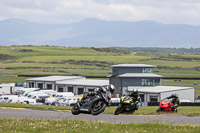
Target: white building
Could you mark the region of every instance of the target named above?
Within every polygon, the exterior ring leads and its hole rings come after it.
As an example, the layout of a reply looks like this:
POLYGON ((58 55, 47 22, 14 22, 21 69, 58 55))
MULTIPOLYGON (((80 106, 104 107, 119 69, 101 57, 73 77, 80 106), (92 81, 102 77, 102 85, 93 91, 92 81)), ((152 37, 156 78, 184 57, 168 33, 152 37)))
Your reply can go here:
POLYGON ((158 102, 165 98, 169 96, 174 92, 177 94, 180 100, 180 101, 185 102, 194 102, 195 100, 195 88, 193 87, 187 87, 169 86, 153 86, 155 87, 148 86, 144 87, 134 86, 130 86, 126 88, 128 89, 124 89, 124 93, 126 94, 129 93, 135 89, 135 88, 139 90, 138 91, 142 101, 154 102, 158 102))
POLYGON ((109 85, 109 80, 104 80, 86 79, 85 77, 79 76, 46 76, 48 77, 43 77, 27 79, 26 81, 27 83, 27 87, 31 88, 35 88, 35 87, 39 88, 43 90, 55 90, 59 92, 72 92, 75 94, 83 94, 83 92, 95 91, 94 90, 95 88, 107 85, 109 85))
POLYGON ((28 89, 29 88, 37 88, 44 89, 48 89, 52 90, 51 89, 55 90, 56 88, 56 83, 57 81, 68 80, 79 79, 83 79, 86 77, 78 76, 49 76, 45 77, 41 77, 37 78, 26 79, 28 89))
POLYGON ((151 70, 157 66, 148 65, 144 64, 118 64, 120 65, 115 65, 111 66, 113 71, 111 76, 110 74, 109 79, 110 80, 104 80, 86 79, 85 77, 79 76, 52 76, 36 78, 28 79, 26 81, 29 88, 34 87, 42 89, 50 89, 55 90, 59 92, 72 92, 75 94, 83 94, 83 92, 87 92, 92 91, 96 88, 110 84, 113 84, 116 88, 116 89, 115 93, 121 96, 131 92, 134 88, 138 88, 142 101, 154 102, 152 101, 158 102, 166 97, 171 95, 173 93, 171 92, 176 92, 179 96, 182 101, 193 102, 195 101, 195 88, 191 87, 164 86, 159 86, 160 80, 161 82, 162 77, 161 75, 153 74, 151 70))
POLYGON ((61 91, 68 92, 73 92, 75 94, 83 94, 83 92, 87 92, 94 91, 95 88, 107 85, 109 85, 109 80, 103 80, 87 79, 75 79, 73 80, 69 80, 57 81, 56 84, 56 90, 59 92, 63 92, 61 91))

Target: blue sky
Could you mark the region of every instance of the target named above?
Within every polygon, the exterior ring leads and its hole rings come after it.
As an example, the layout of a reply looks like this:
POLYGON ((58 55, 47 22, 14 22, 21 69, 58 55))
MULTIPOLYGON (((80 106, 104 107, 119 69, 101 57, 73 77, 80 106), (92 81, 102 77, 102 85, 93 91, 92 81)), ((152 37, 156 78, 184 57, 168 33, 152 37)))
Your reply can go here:
POLYGON ((12 18, 19 18, 35 22, 42 23, 48 23, 52 24, 63 23, 68 23, 72 22, 79 21, 86 18, 95 18, 104 20, 121 21, 133 21, 148 20, 157 21, 162 23, 173 24, 183 24, 200 25, 200 0, 0 0, 0 20, 12 18))

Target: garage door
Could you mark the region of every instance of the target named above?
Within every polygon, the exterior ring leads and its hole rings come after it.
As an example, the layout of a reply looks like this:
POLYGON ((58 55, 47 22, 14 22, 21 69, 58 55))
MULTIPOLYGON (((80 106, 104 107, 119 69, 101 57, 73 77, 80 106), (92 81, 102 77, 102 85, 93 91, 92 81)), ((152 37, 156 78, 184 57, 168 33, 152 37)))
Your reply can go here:
POLYGON ((84 88, 78 88, 78 94, 83 94, 84 90, 84 88))

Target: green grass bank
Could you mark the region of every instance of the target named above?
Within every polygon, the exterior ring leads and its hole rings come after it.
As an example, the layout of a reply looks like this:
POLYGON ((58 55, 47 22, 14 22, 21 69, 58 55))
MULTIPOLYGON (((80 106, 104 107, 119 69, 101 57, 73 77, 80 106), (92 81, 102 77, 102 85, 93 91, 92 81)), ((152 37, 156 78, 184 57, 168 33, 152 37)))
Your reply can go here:
POLYGON ((156 124, 149 123, 143 124, 139 123, 133 124, 115 124, 99 122, 88 122, 84 121, 68 120, 50 120, 30 119, 0 119, 0 132, 4 133, 23 132, 37 133, 42 132, 56 132, 69 133, 67 132, 74 133, 78 133, 76 132, 85 133, 93 132, 98 133, 133 133, 131 132, 138 133, 146 132, 161 133, 167 133, 174 132, 189 133, 187 132, 195 133, 199 133, 200 131, 200 126, 198 125, 174 125, 162 124, 154 123, 156 124))

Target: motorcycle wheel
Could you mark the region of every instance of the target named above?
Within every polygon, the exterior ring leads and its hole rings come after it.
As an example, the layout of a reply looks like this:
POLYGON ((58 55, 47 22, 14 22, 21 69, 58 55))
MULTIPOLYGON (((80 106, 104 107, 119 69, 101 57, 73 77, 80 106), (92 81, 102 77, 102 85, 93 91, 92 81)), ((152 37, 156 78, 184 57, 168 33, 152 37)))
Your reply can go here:
POLYGON ((73 115, 77 115, 80 114, 80 106, 79 108, 78 104, 76 104, 72 107, 72 111, 71 111, 73 115))
POLYGON ((161 112, 162 108, 159 107, 156 111, 156 113, 157 113, 161 112))
POLYGON ((97 115, 101 113, 105 110, 106 106, 106 103, 103 101, 97 101, 96 104, 95 102, 91 112, 92 115, 97 115))
POLYGON ((120 115, 118 114, 122 113, 122 109, 119 105, 115 111, 115 115, 120 115))

